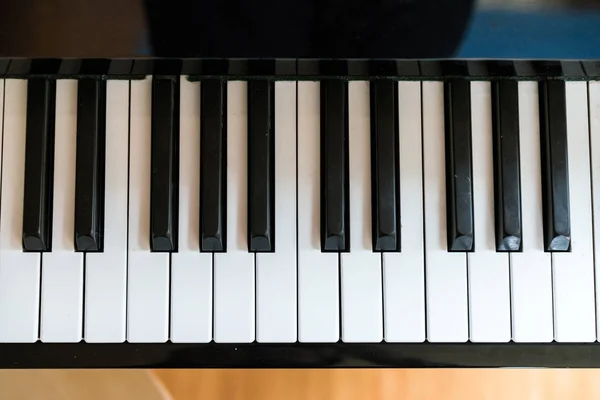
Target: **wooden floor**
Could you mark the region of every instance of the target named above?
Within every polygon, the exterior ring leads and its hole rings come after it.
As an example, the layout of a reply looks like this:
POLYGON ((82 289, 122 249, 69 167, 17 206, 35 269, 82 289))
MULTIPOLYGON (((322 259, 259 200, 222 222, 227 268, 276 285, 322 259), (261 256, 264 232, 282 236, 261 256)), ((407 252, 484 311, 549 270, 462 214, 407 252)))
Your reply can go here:
POLYGON ((139 400, 365 400, 402 400, 406 399, 463 400, 600 400, 600 370, 515 370, 362 370, 351 370, 107 370, 0 370, 0 400, 7 400, 139 400))
POLYGON ((145 370, 57 370, 0 370, 0 400, 171 400, 158 381, 145 370))
POLYGON ((447 400, 560 400, 572 399, 583 400, 600 399, 600 370, 516 370, 223 370, 198 371, 186 370, 160 370, 152 372, 171 394, 174 400, 383 400, 424 399, 447 400))

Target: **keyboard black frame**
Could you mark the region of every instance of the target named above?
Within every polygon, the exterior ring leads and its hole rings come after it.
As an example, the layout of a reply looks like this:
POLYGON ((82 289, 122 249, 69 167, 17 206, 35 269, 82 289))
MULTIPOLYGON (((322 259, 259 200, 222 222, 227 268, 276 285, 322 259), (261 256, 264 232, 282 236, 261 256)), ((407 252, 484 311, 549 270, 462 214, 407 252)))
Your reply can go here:
MULTIPOLYGON (((600 343, 492 344, 381 343, 283 344, 190 344, 158 343, 137 344, 127 343, 102 344, 76 343, 0 343, 0 368, 290 368, 355 368, 389 367, 422 368, 453 367, 504 367, 593 368, 600 367, 600 343)), ((537 80, 554 79, 587 81, 600 79, 600 61, 593 60, 356 60, 260 59, 188 59, 120 58, 84 59, 0 58, 0 79, 27 79, 35 77, 44 77, 52 79, 142 79, 148 75, 182 75, 191 80, 213 79, 236 80, 262 79, 279 80, 308 80, 331 79, 358 80, 388 79, 399 80, 443 80, 451 78, 462 78, 472 80, 537 80)))
POLYGON ((517 344, 513 343, 499 344, 435 344, 431 343, 403 344, 382 343, 372 344, 335 343, 329 344, 307 344, 301 343, 279 344, 184 344, 162 343, 134 344, 127 343, 115 344, 89 344, 85 343, 59 344, 38 342, 29 344, 0 344, 0 369, 49 368, 472 368, 477 367, 496 368, 500 367, 593 368, 600 367, 600 343, 580 344, 517 344))

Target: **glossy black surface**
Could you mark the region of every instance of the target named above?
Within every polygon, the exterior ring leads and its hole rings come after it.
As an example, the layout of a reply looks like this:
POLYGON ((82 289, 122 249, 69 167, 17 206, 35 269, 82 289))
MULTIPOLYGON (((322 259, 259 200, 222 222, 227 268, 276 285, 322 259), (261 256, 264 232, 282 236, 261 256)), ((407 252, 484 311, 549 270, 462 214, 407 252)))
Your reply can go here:
POLYGON ((547 80, 539 83, 539 101, 540 123, 542 186, 544 226, 544 247, 546 251, 569 251, 571 246, 570 210, 569 191, 567 126, 566 115, 566 95, 564 82, 547 80))
POLYGON ((521 206, 520 158, 519 151, 519 108, 518 83, 513 81, 492 82, 492 122, 494 161, 494 185, 495 195, 494 199, 496 247, 497 251, 521 251, 522 233, 521 206))
POLYGON ((227 131, 227 88, 225 83, 219 80, 206 80, 201 83, 201 134, 200 178, 200 227, 201 237, 200 250, 208 252, 221 252, 226 251, 226 197, 227 131))
POLYGON ((445 146, 446 167, 447 231, 448 251, 467 252, 475 250, 474 232, 473 177, 471 127, 471 103, 470 82, 462 80, 449 80, 444 83, 445 146))
POLYGON ((322 251, 345 252, 350 251, 349 193, 348 126, 348 83, 343 81, 332 80, 321 82, 320 86, 321 156, 321 245, 322 251))
POLYGON ((106 81, 94 79, 84 79, 79 81, 78 89, 77 133, 76 156, 75 211, 75 251, 102 251, 104 239, 104 189, 106 125, 106 81))
POLYGON ((153 54, 162 57, 284 57, 367 57, 371 58, 394 57, 402 58, 423 57, 447 57, 452 55, 459 46, 474 8, 475 0, 436 0, 372 2, 367 0, 350 0, 343 3, 333 0, 288 0, 284 2, 275 2, 267 0, 255 0, 250 3, 227 0, 216 2, 204 0, 172 0, 168 2, 145 0, 144 4, 148 23, 149 40, 153 54))
POLYGON ((600 368, 600 344, 513 344, 432 344, 428 343, 406 344, 347 344, 343 343, 323 344, 213 344, 174 344, 170 343, 156 344, 43 344, 38 342, 33 344, 0 344, 0 368, 307 368, 388 368, 513 367, 600 368))
POLYGON ((595 0, 411 0, 374 2, 367 0, 349 0, 342 3, 334 0, 289 0, 284 3, 261 0, 241 4, 233 0, 214 2, 206 0, 143 1, 96 9, 85 3, 75 12, 27 16, 14 10, 19 6, 5 1, 0 10, 0 26, 11 26, 10 34, 0 40, 0 54, 8 56, 32 56, 43 54, 54 57, 86 55, 96 57, 106 54, 120 54, 125 56, 186 57, 192 56, 209 58, 232 57, 307 57, 338 58, 342 57, 395 58, 436 58, 461 57, 480 59, 497 58, 600 59, 600 2, 595 0), (73 26, 74 20, 82 26, 77 35, 65 36, 61 29, 42 29, 39 20, 45 18, 57 26, 73 26), (113 12, 128 18, 111 18, 113 12), (135 30, 143 21, 143 29, 135 30))
POLYGON ((372 212, 373 250, 387 252, 400 250, 400 194, 398 152, 398 86, 396 82, 391 80, 377 80, 370 83, 371 126, 372 212))
POLYGON ((42 252, 51 250, 52 227, 53 182, 55 119, 56 87, 56 81, 41 78, 29 80, 27 90, 26 140, 25 157, 22 242, 24 251, 42 252))
POLYGON ((275 196, 274 161, 275 157, 274 150, 275 133, 274 128, 274 82, 262 81, 248 81, 248 178, 248 246, 250 252, 275 252, 275 231, 274 216, 275 196))
POLYGON ((152 86, 151 157, 151 167, 150 238, 150 245, 151 251, 158 252, 178 251, 178 202, 179 158, 179 77, 159 76, 153 79, 152 86))

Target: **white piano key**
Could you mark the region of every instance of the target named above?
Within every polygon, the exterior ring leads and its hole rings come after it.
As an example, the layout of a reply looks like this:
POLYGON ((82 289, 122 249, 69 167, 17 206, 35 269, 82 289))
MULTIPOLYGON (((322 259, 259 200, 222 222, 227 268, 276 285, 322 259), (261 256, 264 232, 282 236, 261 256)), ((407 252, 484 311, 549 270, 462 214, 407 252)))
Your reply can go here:
POLYGON ((131 81, 130 118, 129 212, 127 319, 127 341, 132 342, 164 342, 168 340, 169 327, 169 253, 150 252, 150 184, 151 170, 150 166, 151 142, 151 105, 152 81, 150 77, 143 80, 131 81))
POLYGON ((200 253, 199 248, 199 193, 200 175, 199 171, 200 155, 200 93, 201 87, 199 82, 191 82, 182 76, 180 87, 180 145, 179 184, 179 243, 178 252, 172 254, 171 265, 171 341, 176 342, 208 342, 212 340, 212 253, 200 253))
POLYGON ((3 129, 4 123, 3 125, 4 115, 4 94, 5 96, 4 89, 5 83, 4 79, 0 79, 0 176, 1 178, 2 168, 2 144, 3 140, 2 139, 3 129))
POLYGON ((351 233, 350 235, 351 251, 340 255, 342 325, 342 341, 347 342, 380 342, 383 337, 383 319, 381 254, 372 251, 371 201, 371 160, 369 83, 364 81, 353 81, 348 83, 349 121, 349 176, 350 218, 351 233))
POLYGON ((40 287, 40 253, 23 253, 22 248, 22 232, 26 127, 27 80, 5 79, 3 134, 2 185, 0 206, 0 342, 34 342, 38 340, 40 287))
POLYGON ((398 88, 400 200, 401 226, 401 253, 383 253, 384 311, 384 337, 386 342, 423 342, 425 338, 425 277, 423 227, 423 194, 421 100, 421 84, 417 82, 398 82, 398 88))
POLYGON ((566 82, 566 102, 569 185, 571 228, 571 252, 566 253, 552 252, 553 278, 555 340, 559 342, 590 342, 596 339, 595 307, 592 222, 588 112, 588 95, 586 82, 566 82))
POLYGON ((127 277, 127 239, 128 216, 128 183, 129 131, 129 96, 130 83, 125 81, 107 81, 105 189, 104 234, 104 251, 100 253, 86 253, 84 341, 89 342, 122 342, 126 340, 127 277))
POLYGON ((298 82, 298 179, 297 183, 298 193, 298 310, 298 333, 300 342, 337 342, 339 338, 339 269, 338 254, 321 252, 319 230, 320 232, 320 86, 318 82, 298 82))
POLYGON ((600 82, 594 81, 588 84, 589 95, 590 133, 592 186, 593 194, 593 216, 594 240, 595 266, 596 304, 596 338, 600 341, 600 293, 597 292, 600 288, 600 82))
MULTIPOLYGON (((0 126, 3 126, 4 108, 4 79, 0 79, 0 126)), ((0 173, 1 171, 1 162, 0 163, 0 173)), ((0 158, 1 156, 1 151, 0 152, 0 158)), ((1 136, 1 131, 0 134, 1 136)), ((1 150, 1 146, 0 149, 1 150)), ((1 157, 0 160, 1 161, 1 157)))
POLYGON ((227 95, 227 235, 226 253, 215 253, 214 259, 214 342, 252 342, 255 338, 255 257, 253 253, 248 252, 247 237, 247 82, 228 82, 227 95))
POLYGON ((467 277, 467 256, 463 253, 452 253, 447 251, 445 149, 443 82, 422 82, 424 168, 425 208, 426 285, 427 309, 427 330, 428 340, 432 342, 466 342, 469 336, 468 323, 467 277))
POLYGON ((470 332, 470 341, 475 342, 509 342, 511 338, 511 321, 509 271, 509 257, 507 253, 496 252, 495 239, 493 153, 491 102, 491 84, 487 82, 471 82, 473 175, 475 251, 468 254, 468 273, 470 332))
POLYGON ((84 253, 74 252, 73 240, 76 158, 77 126, 77 80, 58 80, 56 90, 55 140, 52 227, 52 251, 42 254, 41 318, 40 339, 44 342, 79 342, 82 336, 83 302, 83 265, 84 253))
POLYGON ((275 87, 275 234, 275 253, 256 253, 257 342, 295 342, 297 338, 297 311, 296 220, 296 82, 276 82, 275 87))
MULTIPOLYGON (((3 127, 4 111, 4 94, 5 96, 4 89, 5 83, 4 79, 0 79, 0 127, 3 127)), ((0 175, 1 177, 2 163, 2 139, 1 141, 2 135, 2 128, 0 128, 0 175)))
POLYGON ((540 152, 540 137, 538 91, 537 82, 519 82, 519 113, 522 207, 522 233, 523 237, 522 252, 510 254, 512 309, 512 334, 514 342, 549 342, 553 340, 552 289, 551 261, 550 254, 543 251, 543 236, 540 152))

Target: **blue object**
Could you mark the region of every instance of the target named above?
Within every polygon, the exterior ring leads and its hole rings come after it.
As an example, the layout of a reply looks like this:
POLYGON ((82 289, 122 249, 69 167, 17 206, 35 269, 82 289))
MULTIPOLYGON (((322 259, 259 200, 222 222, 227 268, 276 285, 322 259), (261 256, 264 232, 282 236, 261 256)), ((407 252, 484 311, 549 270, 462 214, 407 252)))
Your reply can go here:
POLYGON ((600 59, 600 12, 595 10, 577 11, 558 10, 554 11, 530 11, 482 10, 474 13, 471 23, 456 57, 460 58, 555 59, 600 59))

